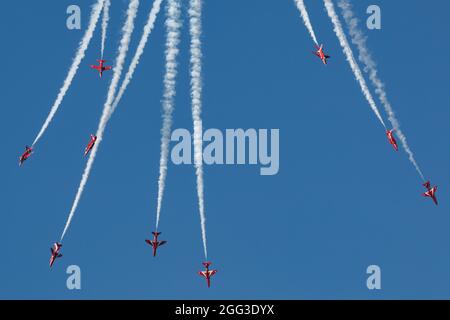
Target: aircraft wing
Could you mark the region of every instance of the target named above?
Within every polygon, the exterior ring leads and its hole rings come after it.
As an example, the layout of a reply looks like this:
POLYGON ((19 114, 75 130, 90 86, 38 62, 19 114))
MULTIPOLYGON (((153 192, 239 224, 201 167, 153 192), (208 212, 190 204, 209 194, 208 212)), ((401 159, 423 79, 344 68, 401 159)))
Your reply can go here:
POLYGON ((433 194, 429 191, 428 191, 424 193, 423 194, 424 197, 428 197, 432 198, 433 194))
POLYGON ((205 277, 206 279, 207 275, 205 271, 201 271, 197 273, 200 274, 198 275, 205 277))
POLYGON ((91 65, 92 70, 93 69, 96 69, 97 71, 101 71, 101 67, 99 66, 91 65))
POLYGON ((105 69, 107 71, 112 69, 112 67, 111 66, 108 66, 104 67, 104 71, 105 69))

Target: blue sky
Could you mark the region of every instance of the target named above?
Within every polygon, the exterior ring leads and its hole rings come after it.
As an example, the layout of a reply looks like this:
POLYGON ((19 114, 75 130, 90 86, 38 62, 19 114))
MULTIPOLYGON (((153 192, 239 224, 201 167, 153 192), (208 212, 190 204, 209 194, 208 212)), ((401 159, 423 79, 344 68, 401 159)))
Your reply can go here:
MULTIPOLYGON (((395 153, 358 88, 321 1, 305 1, 318 38, 332 58, 326 68, 311 53, 313 45, 293 1, 205 1, 203 15, 204 85, 203 128, 280 128, 280 172, 274 176, 260 176, 258 166, 205 166, 205 190, 209 257, 219 271, 209 290, 198 275, 203 257, 193 166, 170 166, 160 228, 167 243, 154 259, 144 240, 154 228, 160 145, 162 79, 164 71, 164 31, 162 11, 136 74, 120 105, 109 124, 84 195, 64 243, 63 256, 50 271, 48 267, 49 248, 62 231, 86 162, 81 153, 99 120, 111 74, 101 79, 88 67, 99 57, 101 28, 97 30, 76 77, 58 113, 32 157, 21 169, 16 163, 25 144, 30 144, 43 122, 64 79, 87 22, 91 1, 4 2, 0 15, 3 44, 0 57, 3 62, 0 83, 2 154, 0 161, 0 244, 4 258, 0 266, 0 298, 54 298, 225 299, 246 298, 291 299, 314 298, 450 298, 449 177, 450 61, 449 26, 450 2, 357 1, 354 13, 365 21, 367 5, 378 4, 382 10, 382 30, 364 30, 390 99, 425 175, 438 185, 439 208, 421 196, 424 188, 404 152, 395 153), (70 31, 65 26, 67 6, 78 3, 82 10, 82 31, 70 31), (376 292, 366 289, 366 268, 373 263, 382 269, 382 290, 376 292), (69 291, 66 287, 68 265, 80 265, 82 275, 82 291, 69 291)), ((187 1, 183 1, 183 27, 174 128, 192 128, 189 87, 189 36, 187 27, 187 1)), ((127 1, 113 1, 106 56, 113 64, 127 1)), ((142 1, 130 50, 133 54, 152 2, 142 1)))

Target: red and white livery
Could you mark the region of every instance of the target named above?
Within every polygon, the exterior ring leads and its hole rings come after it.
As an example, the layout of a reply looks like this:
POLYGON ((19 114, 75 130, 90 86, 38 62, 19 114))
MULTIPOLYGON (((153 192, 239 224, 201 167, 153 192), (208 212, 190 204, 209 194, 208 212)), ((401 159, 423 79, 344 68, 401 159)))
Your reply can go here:
POLYGON ((90 141, 85 150, 84 156, 86 156, 91 150, 94 146, 96 142, 97 138, 97 136, 91 134, 90 136, 90 138, 91 136, 90 141))
POLYGON ((26 146, 25 148, 25 152, 20 156, 19 161, 19 166, 22 166, 24 162, 25 161, 31 156, 33 151, 32 147, 26 146))
POLYGON ((324 65, 327 65, 327 59, 331 58, 330 56, 325 54, 323 51, 323 44, 321 44, 320 47, 316 45, 315 46, 317 50, 318 51, 313 52, 314 54, 320 58, 324 65))
POLYGON ((206 279, 208 288, 210 288, 210 285, 211 277, 217 273, 217 270, 209 270, 209 268, 212 263, 210 262, 205 262, 201 263, 203 264, 206 270, 198 272, 198 274, 206 279))
POLYGON ((394 129, 390 130, 388 130, 387 129, 386 134, 390 143, 397 152, 398 150, 398 145, 393 133, 394 131, 394 129))
POLYGON ((431 184, 429 180, 422 185, 427 189, 427 192, 423 193, 423 196, 426 197, 430 197, 437 206, 438 204, 438 202, 436 196, 437 186, 431 187, 431 184))
POLYGON ((104 62, 105 64, 106 60, 97 60, 99 63, 99 65, 91 65, 91 68, 97 70, 99 73, 100 77, 102 77, 104 71, 107 71, 112 69, 112 67, 110 66, 104 66, 104 62))
POLYGON ((51 252, 50 265, 50 267, 52 267, 56 259, 62 257, 62 254, 60 253, 59 252, 62 246, 62 244, 57 242, 52 245, 54 246, 50 248, 51 252))
POLYGON ((152 246, 153 250, 153 257, 155 257, 156 256, 157 248, 168 242, 166 241, 158 241, 158 236, 162 233, 160 232, 152 232, 153 236, 153 240, 150 240, 146 239, 145 242, 152 246))

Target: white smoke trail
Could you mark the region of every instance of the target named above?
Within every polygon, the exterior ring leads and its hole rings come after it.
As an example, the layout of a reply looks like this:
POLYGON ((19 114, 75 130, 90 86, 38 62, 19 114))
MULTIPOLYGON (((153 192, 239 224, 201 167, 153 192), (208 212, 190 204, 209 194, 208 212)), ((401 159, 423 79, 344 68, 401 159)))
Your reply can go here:
POLYGON ((305 25, 309 32, 312 38, 316 45, 318 45, 318 43, 312 24, 310 20, 309 15, 307 11, 306 7, 304 3, 304 0, 295 0, 296 5, 300 12, 305 25))
POLYGON ((107 97, 97 131, 97 140, 91 152, 85 169, 74 201, 67 221, 61 237, 61 243, 69 227, 82 195, 90 174, 96 155, 97 151, 102 140, 107 123, 110 118, 113 100, 115 95, 122 72, 124 63, 126 58, 132 33, 134 29, 134 22, 139 6, 139 0, 130 0, 129 6, 127 10, 127 18, 122 30, 123 34, 119 47, 118 54, 113 73, 113 77, 108 92, 107 97))
POLYGON ((48 127, 59 108, 76 74, 80 64, 84 57, 87 49, 93 36, 105 0, 98 0, 96 4, 94 5, 92 10, 88 27, 84 35, 68 73, 66 78, 51 109, 49 114, 35 139, 32 145, 33 146, 37 143, 44 133, 48 127))
POLYGON ((202 92, 202 77, 201 79, 202 65, 201 36, 202 30, 201 24, 202 4, 202 0, 190 0, 189 15, 191 41, 190 48, 191 56, 190 60, 191 68, 190 72, 191 76, 191 86, 192 112, 194 131, 194 162, 196 170, 197 182, 197 190, 201 223, 202 238, 203 242, 205 258, 207 259, 206 226, 206 220, 204 210, 204 183, 203 179, 202 138, 202 121, 201 116, 202 102, 201 98, 202 92))
POLYGON ((341 9, 353 43, 357 46, 359 53, 359 59, 364 65, 364 70, 369 73, 369 78, 374 86, 377 94, 388 115, 388 119, 392 125, 397 135, 401 140, 403 148, 408 155, 411 162, 423 180, 425 181, 424 176, 415 158, 413 153, 408 144, 407 139, 401 129, 400 124, 390 103, 387 97, 384 84, 378 76, 377 66, 368 49, 366 43, 366 38, 359 26, 359 22, 357 18, 355 18, 350 2, 347 0, 339 0, 338 5, 341 9))
POLYGON ((166 56, 164 82, 164 91, 162 104, 163 108, 161 136, 161 149, 158 185, 157 212, 156 217, 156 231, 158 229, 167 173, 167 169, 171 129, 172 125, 172 115, 174 108, 174 100, 176 93, 177 59, 179 51, 178 47, 180 40, 180 29, 182 25, 180 18, 180 4, 179 0, 168 0, 166 9, 167 13, 167 18, 165 23, 166 29, 166 47, 165 52, 166 56))
POLYGON ((109 16, 109 11, 111 3, 110 0, 105 0, 103 11, 102 24, 102 33, 101 52, 101 59, 103 59, 105 46, 107 35, 107 30, 110 14, 109 16))
POLYGON ((344 52, 357 81, 361 88, 362 92, 369 104, 371 108, 376 115, 379 120, 386 129, 386 126, 382 118, 374 100, 368 88, 360 68, 357 63, 355 59, 352 51, 342 27, 338 17, 335 11, 334 6, 331 0, 324 0, 325 7, 330 18, 334 26, 334 30, 339 40, 341 46, 344 52))
POLYGON ((146 25, 144 27, 143 33, 140 40, 134 56, 116 97, 114 101, 110 115, 112 115, 117 107, 130 82, 139 63, 150 35, 154 27, 155 22, 161 6, 162 0, 155 0, 149 14, 146 25))

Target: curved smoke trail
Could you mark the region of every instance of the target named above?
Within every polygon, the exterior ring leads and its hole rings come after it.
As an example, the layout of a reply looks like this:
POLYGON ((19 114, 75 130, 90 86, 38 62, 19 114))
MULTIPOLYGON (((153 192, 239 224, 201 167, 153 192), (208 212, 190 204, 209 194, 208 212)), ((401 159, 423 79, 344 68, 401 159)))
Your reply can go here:
POLYGON ((388 115, 388 119, 392 125, 395 131, 402 143, 403 148, 408 155, 411 162, 419 174, 423 181, 425 181, 424 176, 415 158, 413 153, 408 144, 407 139, 401 129, 400 124, 390 103, 387 97, 384 84, 378 76, 377 66, 368 49, 366 43, 366 38, 359 26, 359 22, 357 18, 355 18, 350 2, 347 0, 339 0, 338 5, 341 9, 353 43, 357 46, 359 53, 359 60, 364 64, 365 70, 369 74, 369 78, 374 86, 377 94, 388 115))
POLYGON ((334 6, 331 0, 324 0, 325 7, 330 18, 334 26, 334 30, 339 40, 341 46, 344 52, 357 81, 361 88, 362 92, 369 104, 371 108, 377 117, 386 130, 386 126, 384 122, 373 98, 368 88, 360 68, 357 63, 355 59, 352 51, 342 27, 338 17, 335 11, 334 6))
POLYGON ((196 170, 197 184, 197 189, 202 236, 205 258, 207 259, 206 224, 206 220, 204 211, 204 185, 203 174, 202 141, 202 121, 201 116, 202 102, 201 98, 202 92, 202 77, 201 79, 202 65, 201 36, 202 29, 201 28, 202 0, 190 0, 189 15, 191 41, 190 48, 191 56, 190 60, 191 68, 190 72, 191 76, 191 86, 192 112, 194 131, 194 162, 196 170))
POLYGON ((129 68, 126 74, 121 86, 115 99, 109 116, 113 114, 117 107, 130 82, 139 63, 150 35, 154 27, 156 19, 161 7, 162 0, 155 0, 149 14, 146 25, 144 27, 143 33, 139 42, 135 55, 134 55, 129 68))
POLYGON ((162 118, 163 122, 161 132, 161 149, 158 185, 157 211, 156 218, 156 231, 158 229, 167 173, 167 169, 171 129, 172 125, 172 115, 174 108, 174 100, 176 93, 177 59, 179 51, 178 47, 180 40, 180 29, 182 25, 180 18, 180 4, 179 0, 168 0, 166 9, 167 13, 167 18, 165 23, 166 29, 166 47, 165 52, 166 56, 164 82, 164 89, 162 105, 163 107, 163 113, 162 118))
POLYGON ((107 97, 97 131, 97 140, 91 152, 85 169, 74 201, 67 221, 61 236, 61 243, 69 227, 80 200, 87 182, 100 144, 102 140, 104 131, 111 114, 112 105, 114 98, 122 72, 129 45, 134 28, 134 21, 136 17, 139 5, 139 0, 130 0, 129 6, 127 10, 127 18, 122 30, 123 34, 120 44, 117 58, 113 73, 113 77, 109 88, 107 97))
POLYGON ((110 14, 109 16, 109 11, 111 3, 110 0, 105 0, 103 11, 102 24, 102 33, 101 52, 101 59, 103 59, 105 46, 107 35, 107 30, 110 14))
POLYGON ((306 7, 304 3, 304 0, 295 0, 295 2, 301 14, 302 19, 312 38, 316 45, 318 45, 318 43, 312 24, 310 20, 309 15, 306 9, 306 7))
POLYGON ((50 112, 45 121, 34 141, 32 145, 33 146, 38 142, 48 127, 59 108, 76 74, 78 69, 81 62, 85 56, 85 53, 89 45, 92 38, 103 7, 105 0, 98 0, 96 4, 94 5, 92 10, 88 27, 84 35, 68 73, 66 78, 59 92, 56 100, 52 106, 50 112))

